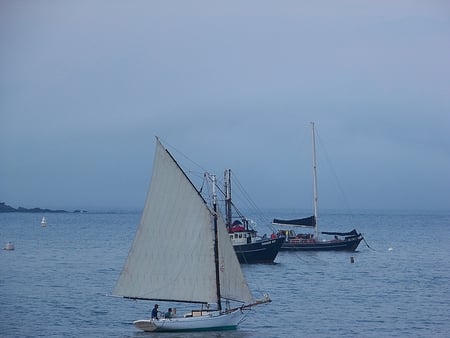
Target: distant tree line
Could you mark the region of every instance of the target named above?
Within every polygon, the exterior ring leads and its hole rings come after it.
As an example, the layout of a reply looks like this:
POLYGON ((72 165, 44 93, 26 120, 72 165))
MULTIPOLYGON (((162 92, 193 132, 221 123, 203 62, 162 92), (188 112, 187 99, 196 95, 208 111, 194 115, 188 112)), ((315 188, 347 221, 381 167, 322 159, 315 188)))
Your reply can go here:
MULTIPOLYGON (((0 212, 12 212, 33 213, 46 213, 44 212, 51 213, 65 213, 68 211, 64 210, 54 210, 50 209, 34 208, 27 208, 21 207, 15 208, 8 205, 4 202, 0 202, 0 212)), ((80 212, 78 209, 76 212, 80 212)))

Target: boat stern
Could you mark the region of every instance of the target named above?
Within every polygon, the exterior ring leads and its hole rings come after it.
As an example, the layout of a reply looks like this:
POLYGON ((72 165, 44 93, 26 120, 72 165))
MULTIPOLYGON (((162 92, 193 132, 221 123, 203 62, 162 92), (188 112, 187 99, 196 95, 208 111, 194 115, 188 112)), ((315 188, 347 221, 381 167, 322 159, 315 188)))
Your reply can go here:
POLYGON ((135 327, 141 330, 149 332, 156 331, 158 328, 157 324, 156 326, 153 320, 137 320, 132 323, 136 326, 135 327))

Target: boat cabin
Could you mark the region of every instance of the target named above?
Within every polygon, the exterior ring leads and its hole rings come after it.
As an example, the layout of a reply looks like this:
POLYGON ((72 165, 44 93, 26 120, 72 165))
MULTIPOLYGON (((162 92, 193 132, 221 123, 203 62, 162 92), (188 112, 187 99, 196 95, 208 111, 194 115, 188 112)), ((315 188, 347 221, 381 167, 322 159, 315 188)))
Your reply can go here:
POLYGON ((229 233, 230 238, 233 244, 233 245, 246 244, 252 243, 256 241, 257 240, 256 231, 252 230, 245 230, 241 231, 233 232, 229 233))
POLYGON ((228 229, 229 235, 233 245, 238 245, 254 243, 257 239, 257 233, 254 229, 249 229, 247 220, 243 220, 244 224, 239 220, 235 220, 228 229))

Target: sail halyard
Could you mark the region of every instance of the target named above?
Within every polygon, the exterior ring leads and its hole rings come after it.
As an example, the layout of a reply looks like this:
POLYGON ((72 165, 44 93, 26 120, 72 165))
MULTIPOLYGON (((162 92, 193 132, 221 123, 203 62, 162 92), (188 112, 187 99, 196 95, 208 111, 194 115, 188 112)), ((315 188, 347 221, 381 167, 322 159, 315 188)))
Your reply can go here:
POLYGON ((154 164, 151 182, 140 223, 123 269, 120 275, 113 293, 118 296, 135 299, 174 301, 179 302, 219 304, 218 297, 248 303, 254 300, 243 275, 226 230, 225 223, 219 214, 210 209, 204 199, 172 156, 157 138, 154 164), (218 256, 214 256, 214 217, 217 223, 217 242, 218 256), (217 287, 217 272, 219 270, 220 291, 217 287))

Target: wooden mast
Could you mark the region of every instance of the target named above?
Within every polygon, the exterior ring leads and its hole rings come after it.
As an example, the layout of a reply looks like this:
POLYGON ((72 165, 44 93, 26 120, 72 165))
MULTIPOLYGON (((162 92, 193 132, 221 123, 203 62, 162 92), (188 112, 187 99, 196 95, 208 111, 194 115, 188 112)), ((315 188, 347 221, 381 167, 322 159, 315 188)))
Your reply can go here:
POLYGON ((222 309, 221 301, 220 282, 220 273, 219 260, 218 237, 217 206, 216 183, 216 176, 211 174, 212 184, 212 190, 214 218, 214 250, 215 266, 216 284, 217 302, 218 310, 221 311, 222 309))

